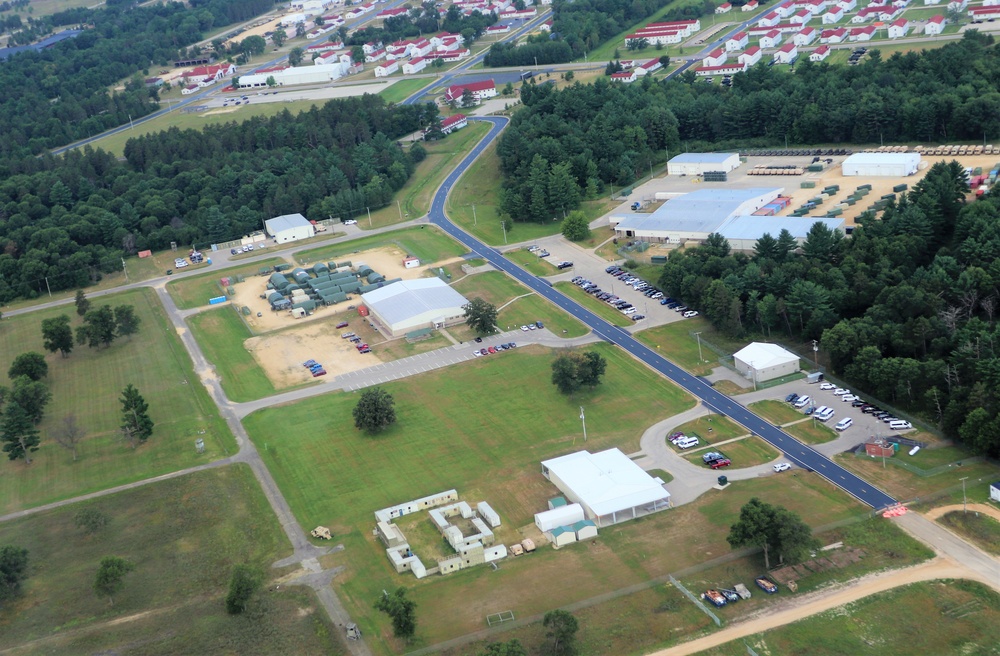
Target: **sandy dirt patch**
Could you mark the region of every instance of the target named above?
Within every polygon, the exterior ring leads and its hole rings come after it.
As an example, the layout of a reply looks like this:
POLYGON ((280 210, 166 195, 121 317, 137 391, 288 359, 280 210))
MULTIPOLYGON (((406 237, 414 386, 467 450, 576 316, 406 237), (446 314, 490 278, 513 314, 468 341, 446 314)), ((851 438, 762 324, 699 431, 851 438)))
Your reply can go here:
POLYGON ((697 653, 744 637, 786 625, 825 611, 845 605, 862 598, 908 584, 936 579, 967 578, 980 580, 984 577, 973 574, 970 570, 943 557, 938 557, 930 561, 908 568, 869 575, 842 585, 825 589, 780 603, 784 610, 770 604, 745 620, 730 626, 708 636, 666 649, 652 652, 650 656, 684 656, 697 653))
POLYGON ((241 42, 246 38, 250 36, 263 36, 268 32, 274 31, 285 16, 278 16, 258 26, 246 29, 233 39, 225 43, 227 47, 235 42, 241 42))
MULTIPOLYGON (((973 503, 968 505, 968 510, 972 512, 982 513, 1000 521, 1000 509, 986 504, 973 503)), ((955 504, 931 509, 924 515, 931 520, 935 520, 950 512, 963 510, 963 505, 955 504)))

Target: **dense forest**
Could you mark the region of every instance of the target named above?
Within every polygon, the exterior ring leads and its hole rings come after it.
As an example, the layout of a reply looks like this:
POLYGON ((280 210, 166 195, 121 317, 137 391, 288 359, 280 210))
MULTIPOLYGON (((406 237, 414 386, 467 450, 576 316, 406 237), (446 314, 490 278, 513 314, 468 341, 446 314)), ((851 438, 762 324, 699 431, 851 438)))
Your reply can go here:
POLYGON ((137 7, 124 3, 109 3, 107 7, 96 9, 79 8, 63 11, 41 19, 50 28, 87 24, 92 26, 76 38, 65 40, 41 52, 19 53, 0 66, 0 125, 0 158, 23 157, 88 137, 158 110, 155 92, 145 89, 141 77, 151 66, 166 66, 181 49, 201 39, 207 30, 249 17, 273 7, 274 0, 193 0, 190 7, 176 2, 158 3, 137 7), (112 86, 135 75, 122 91, 108 93, 112 86))
POLYGON ((465 39, 465 46, 469 47, 486 29, 497 21, 497 15, 491 12, 484 14, 476 10, 468 17, 464 16, 457 5, 451 5, 444 17, 440 19, 433 2, 425 1, 422 6, 412 8, 408 14, 385 19, 381 27, 371 26, 360 28, 351 33, 346 41, 347 45, 363 45, 369 42, 388 44, 398 40, 428 36, 441 31, 462 35, 465 39))
POLYGON ((921 415, 982 453, 1000 457, 1000 328, 996 321, 1000 308, 1000 198, 995 193, 967 204, 968 182, 963 166, 956 162, 938 162, 908 194, 904 194, 878 218, 865 213, 849 240, 817 223, 799 251, 790 235, 764 235, 751 254, 730 253, 727 240, 715 234, 702 246, 672 252, 659 281, 666 291, 699 309, 715 326, 733 336, 762 335, 766 338, 817 339, 834 372, 883 401, 921 415))
POLYGON ((575 187, 569 197, 580 199, 602 190, 604 184, 627 185, 682 146, 688 150, 781 144, 785 139, 796 144, 927 142, 1000 138, 1000 56, 991 37, 974 31, 939 49, 881 59, 877 49, 870 50, 863 65, 848 67, 801 61, 792 73, 761 65, 734 76, 731 88, 701 83, 692 74, 669 80, 644 79, 631 85, 612 84, 605 79, 556 91, 549 85, 523 85, 520 98, 525 107, 515 114, 498 147, 504 181, 501 208, 515 220, 549 220, 554 209, 572 210, 577 203, 566 201, 561 191, 555 199, 544 187, 541 169, 567 162, 575 187))
MULTIPOLYGON (((493 45, 483 61, 486 66, 526 66, 537 65, 567 62, 582 57, 621 32, 650 17, 674 0, 556 0, 553 4, 553 24, 550 36, 543 34, 528 38, 523 44, 499 43, 493 45)), ((699 3, 689 4, 668 11, 657 20, 666 21, 690 19, 714 12, 715 5, 709 0, 703 0, 699 3)))
POLYGON ((261 227, 263 219, 298 211, 313 219, 353 216, 389 204, 393 193, 407 181, 423 151, 416 146, 406 154, 394 140, 428 125, 438 113, 435 105, 388 106, 379 96, 370 95, 334 101, 295 116, 288 113, 207 128, 201 131, 175 129, 128 141, 124 163, 107 153, 90 149, 69 151, 66 156, 23 159, 18 170, 0 183, 0 302, 37 295, 46 290, 46 277, 52 291, 87 285, 103 273, 121 269, 120 256, 145 249, 166 249, 172 240, 184 245, 229 240, 261 227))

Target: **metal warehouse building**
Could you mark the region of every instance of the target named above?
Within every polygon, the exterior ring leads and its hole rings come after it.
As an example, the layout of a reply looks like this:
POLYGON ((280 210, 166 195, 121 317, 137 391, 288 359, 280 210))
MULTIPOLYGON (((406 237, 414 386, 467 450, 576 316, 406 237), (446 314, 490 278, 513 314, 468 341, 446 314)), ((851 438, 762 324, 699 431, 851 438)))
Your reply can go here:
POLYGON ((701 175, 707 172, 728 172, 737 168, 740 164, 740 158, 738 153, 685 153, 676 156, 668 161, 668 175, 701 175))
POLYGON ((296 213, 273 218, 265 221, 265 230, 278 244, 313 237, 315 233, 315 228, 303 215, 296 213))
POLYGON ((799 357, 776 344, 753 342, 734 354, 734 363, 737 371, 749 379, 759 382, 770 380, 795 373, 799 370, 799 357))
POLYGON ((468 304, 468 300, 437 277, 412 280, 402 280, 362 295, 361 299, 370 312, 370 317, 382 330, 395 337, 420 329, 448 327, 464 321, 464 307, 468 304))
POLYGON ((542 462, 542 472, 572 503, 582 505, 585 515, 599 527, 608 526, 670 508, 670 493, 664 488, 662 479, 653 478, 618 449, 611 449, 592 454, 584 450, 542 462))
POLYGON ((920 153, 857 153, 850 156, 843 162, 842 171, 843 176, 857 176, 876 177, 881 176, 902 177, 915 174, 918 170, 921 158, 920 153))

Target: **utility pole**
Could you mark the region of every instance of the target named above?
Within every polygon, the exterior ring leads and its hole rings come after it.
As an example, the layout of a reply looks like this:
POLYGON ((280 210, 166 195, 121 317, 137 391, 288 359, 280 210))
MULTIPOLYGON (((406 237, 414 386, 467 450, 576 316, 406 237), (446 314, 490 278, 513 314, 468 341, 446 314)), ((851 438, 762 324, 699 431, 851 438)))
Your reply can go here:
POLYGON ((584 408, 582 405, 580 408, 580 418, 582 422, 583 432, 585 443, 587 439, 584 408))
POLYGON ((968 476, 959 479, 962 481, 963 489, 963 513, 967 513, 967 504, 966 489, 966 485, 965 481, 967 480, 968 476))
POLYGON ((819 370, 818 363, 818 340, 812 340, 814 356, 814 363, 818 372, 818 368, 819 370))
POLYGON ((372 227, 372 220, 370 212, 370 207, 369 209, 366 205, 366 210, 368 215, 370 226, 371 229, 372 227))
POLYGON ((474 217, 474 226, 477 226, 477 219, 475 206, 473 203, 472 208, 472 209, 474 217))
POLYGON ((130 114, 129 115, 130 129, 134 130, 134 126, 132 118, 130 114))
POLYGON ((506 227, 506 223, 505 221, 501 221, 501 226, 503 231, 505 246, 507 243, 506 227))
POLYGON ((402 222, 403 218, 400 202, 397 198, 397 209, 398 207, 400 222, 401 220, 402 222))
POLYGON ((52 295, 51 293, 51 289, 50 289, 48 277, 46 275, 45 279, 47 290, 50 297, 50 299, 52 295))
POLYGON ((696 337, 698 342, 699 356, 699 362, 704 362, 704 360, 702 356, 702 349, 700 341, 700 337, 701 331, 693 333, 696 337))
POLYGON ((125 277, 126 283, 130 282, 128 281, 128 275, 125 261, 123 257, 120 259, 122 260, 123 270, 125 277))

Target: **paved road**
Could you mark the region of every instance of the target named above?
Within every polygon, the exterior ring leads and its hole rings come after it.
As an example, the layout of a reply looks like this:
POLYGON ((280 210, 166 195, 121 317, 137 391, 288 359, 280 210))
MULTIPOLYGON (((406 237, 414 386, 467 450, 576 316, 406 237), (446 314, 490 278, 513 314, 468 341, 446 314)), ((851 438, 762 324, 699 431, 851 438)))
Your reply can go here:
POLYGON ((767 422, 736 401, 717 391, 703 380, 688 373, 636 340, 627 331, 612 325, 556 290, 547 281, 530 274, 504 257, 498 249, 487 246, 458 227, 446 217, 444 210, 448 194, 461 176, 490 143, 496 139, 509 121, 505 117, 473 118, 491 123, 490 132, 449 175, 434 195, 429 220, 493 265, 582 321, 602 339, 622 348, 699 399, 708 408, 735 421, 785 453, 787 458, 800 467, 817 473, 869 506, 880 508, 896 503, 892 497, 832 461, 814 449, 767 422))

